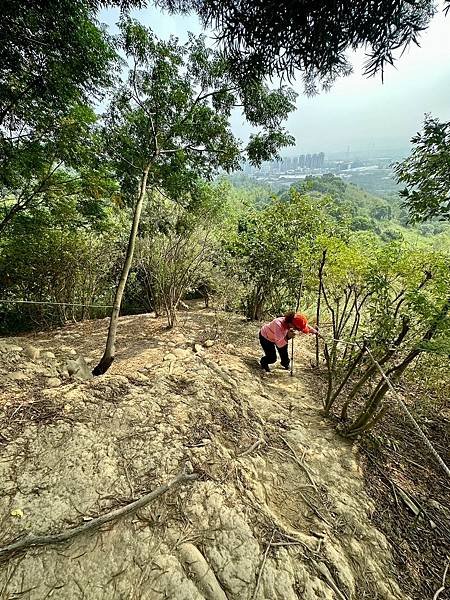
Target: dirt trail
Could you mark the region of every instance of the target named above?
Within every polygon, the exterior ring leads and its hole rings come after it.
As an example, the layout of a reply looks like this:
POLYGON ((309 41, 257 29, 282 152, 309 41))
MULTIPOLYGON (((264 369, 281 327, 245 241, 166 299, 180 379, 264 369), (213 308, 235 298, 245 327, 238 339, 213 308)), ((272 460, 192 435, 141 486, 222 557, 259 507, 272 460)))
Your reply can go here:
POLYGON ((121 318, 117 347, 120 351, 110 371, 102 377, 85 381, 69 376, 64 365, 82 355, 90 365, 101 356, 108 321, 89 322, 68 326, 56 332, 0 341, 0 546, 26 533, 41 534, 54 533, 84 522, 143 495, 178 474, 186 465, 201 478, 176 488, 134 514, 64 544, 37 548, 5 557, 0 565, 0 598, 57 599, 292 600, 403 600, 387 541, 369 522, 374 506, 364 490, 357 453, 320 417, 320 403, 305 339, 296 355, 297 370, 294 378, 279 368, 269 375, 261 374, 257 364, 259 353, 254 327, 236 317, 195 309, 181 314, 178 328, 169 333, 162 322, 149 315, 121 318), (205 344, 197 353, 192 345, 205 344))

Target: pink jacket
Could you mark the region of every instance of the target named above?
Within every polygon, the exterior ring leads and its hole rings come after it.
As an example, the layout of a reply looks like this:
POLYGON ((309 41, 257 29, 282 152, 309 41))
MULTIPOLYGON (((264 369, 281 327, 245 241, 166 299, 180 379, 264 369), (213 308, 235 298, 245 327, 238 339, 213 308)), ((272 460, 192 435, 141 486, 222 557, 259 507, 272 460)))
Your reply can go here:
POLYGON ((289 327, 285 323, 284 317, 279 317, 268 323, 262 326, 261 331, 261 335, 268 340, 274 343, 279 347, 283 347, 287 345, 286 335, 288 331, 289 327))
MULTIPOLYGON (((263 325, 260 332, 263 337, 276 344, 276 346, 280 348, 286 346, 288 342, 286 335, 291 326, 286 325, 284 317, 279 317, 268 323, 263 325)), ((308 325, 306 317, 301 314, 297 314, 292 325, 296 329, 305 333, 316 333, 316 330, 308 325)))

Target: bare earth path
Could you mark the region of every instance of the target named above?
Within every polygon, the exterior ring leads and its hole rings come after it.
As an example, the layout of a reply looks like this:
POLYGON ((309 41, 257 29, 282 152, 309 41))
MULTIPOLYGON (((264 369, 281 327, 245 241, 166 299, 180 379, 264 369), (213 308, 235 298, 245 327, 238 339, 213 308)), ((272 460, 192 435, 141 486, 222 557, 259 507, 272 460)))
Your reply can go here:
POLYGON ((374 506, 365 492, 357 454, 320 415, 318 389, 310 368, 306 339, 295 359, 299 366, 293 379, 281 368, 266 376, 259 371, 256 328, 238 317, 195 309, 181 313, 178 328, 167 332, 162 321, 148 314, 120 319, 117 360, 106 375, 89 381, 68 375, 65 365, 82 355, 90 365, 101 356, 107 328, 107 320, 70 325, 56 332, 0 340, 0 545, 5 545, 22 535, 55 533, 85 522, 140 497, 170 479, 186 467, 199 474, 199 479, 177 487, 137 512, 63 544, 33 548, 25 552, 5 555, 0 565, 0 599, 53 599, 296 600, 406 600, 401 592, 386 538, 369 523, 374 506))

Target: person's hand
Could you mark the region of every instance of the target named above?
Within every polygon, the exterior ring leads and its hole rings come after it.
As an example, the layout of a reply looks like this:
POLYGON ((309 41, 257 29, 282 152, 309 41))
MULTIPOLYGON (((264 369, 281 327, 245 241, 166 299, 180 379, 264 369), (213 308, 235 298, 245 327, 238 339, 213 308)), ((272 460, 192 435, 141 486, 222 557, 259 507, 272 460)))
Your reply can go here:
POLYGON ((288 340, 289 339, 293 339, 296 335, 296 332, 292 329, 288 331, 286 336, 288 340))

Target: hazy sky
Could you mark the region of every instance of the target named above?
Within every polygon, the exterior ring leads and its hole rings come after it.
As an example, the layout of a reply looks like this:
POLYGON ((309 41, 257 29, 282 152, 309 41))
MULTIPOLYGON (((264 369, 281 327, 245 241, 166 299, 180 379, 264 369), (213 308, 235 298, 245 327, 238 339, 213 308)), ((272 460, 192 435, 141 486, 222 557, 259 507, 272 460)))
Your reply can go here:
MULTIPOLYGON (((339 79, 330 91, 310 98, 303 95, 301 82, 292 85, 300 95, 297 100, 297 111, 288 119, 287 128, 296 137, 296 148, 285 150, 283 154, 305 152, 346 153, 348 148, 351 153, 386 155, 408 152, 410 138, 420 129, 425 112, 441 119, 450 120, 450 14, 446 19, 440 11, 420 39, 421 47, 410 47, 395 64, 395 68, 387 66, 383 84, 379 75, 369 79, 362 76, 364 57, 363 50, 351 55, 354 73, 348 77, 339 79)), ((196 16, 174 17, 151 8, 132 12, 133 16, 152 28, 157 35, 166 38, 172 34, 184 39, 187 31, 200 34, 201 28, 196 16)), ((114 33, 119 14, 117 9, 102 10, 99 17, 114 33)), ((235 130, 242 138, 250 131, 240 117, 236 115, 232 122, 235 130)))

